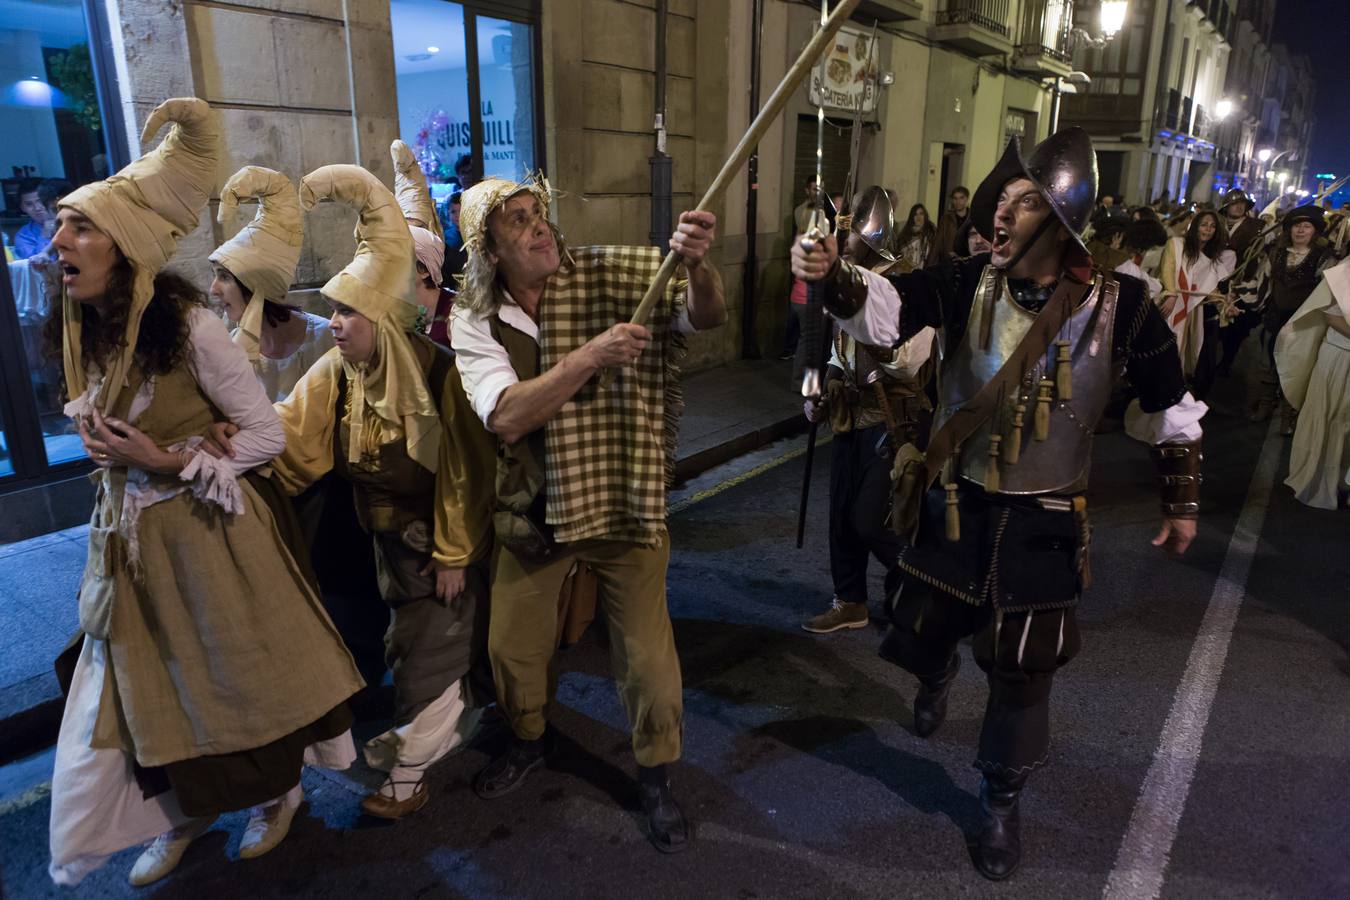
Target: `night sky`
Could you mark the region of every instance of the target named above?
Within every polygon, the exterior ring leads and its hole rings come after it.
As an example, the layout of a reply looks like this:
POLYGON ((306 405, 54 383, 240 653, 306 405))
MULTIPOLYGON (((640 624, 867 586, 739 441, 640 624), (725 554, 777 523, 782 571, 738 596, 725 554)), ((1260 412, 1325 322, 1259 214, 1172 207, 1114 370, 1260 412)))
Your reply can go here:
POLYGON ((1330 172, 1343 176, 1350 173, 1350 93, 1345 80, 1346 64, 1345 55, 1350 46, 1350 4, 1342 0, 1277 0, 1274 40, 1287 44, 1292 52, 1309 55, 1317 74, 1316 97, 1316 115, 1309 173, 1330 172))

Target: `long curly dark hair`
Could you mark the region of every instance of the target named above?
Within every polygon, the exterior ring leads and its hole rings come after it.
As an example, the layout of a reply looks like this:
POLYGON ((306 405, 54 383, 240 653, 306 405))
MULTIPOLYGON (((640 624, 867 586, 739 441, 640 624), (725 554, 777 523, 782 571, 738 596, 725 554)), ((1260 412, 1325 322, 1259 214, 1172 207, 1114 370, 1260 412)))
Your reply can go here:
MULTIPOLYGON (((192 308, 206 304, 203 294, 185 278, 172 272, 160 272, 154 279, 153 296, 142 317, 135 349, 135 361, 145 376, 164 375, 186 362, 190 350, 188 315, 192 308)), ((81 363, 87 369, 92 365, 103 369, 111 357, 125 346, 125 327, 130 305, 134 274, 129 262, 123 257, 110 274, 106 296, 115 299, 106 315, 88 304, 81 304, 81 363)), ((64 321, 58 312, 50 317, 46 329, 47 352, 52 358, 61 359, 64 321)))
POLYGON ((1183 242, 1184 256, 1187 261, 1196 261, 1202 253, 1211 260, 1216 259, 1227 246, 1229 238, 1227 229, 1217 212, 1212 210, 1202 210, 1195 214, 1186 232, 1183 242), (1215 230, 1211 239, 1202 246, 1198 234, 1200 222, 1207 217, 1215 222, 1215 230))

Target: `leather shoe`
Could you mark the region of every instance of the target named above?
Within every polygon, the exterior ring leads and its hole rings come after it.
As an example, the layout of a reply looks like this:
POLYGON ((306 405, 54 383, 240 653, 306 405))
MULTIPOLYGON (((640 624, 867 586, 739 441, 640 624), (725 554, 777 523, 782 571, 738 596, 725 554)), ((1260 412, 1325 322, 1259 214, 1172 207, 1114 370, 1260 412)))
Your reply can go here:
POLYGON ((1021 782, 1010 782, 987 775, 982 779, 980 790, 980 803, 982 823, 973 852, 973 861, 980 874, 991 880, 1000 881, 1009 877, 1018 869, 1021 856, 1019 799, 1022 786, 1021 782))
MULTIPOLYGON (((368 815, 381 819, 396 820, 422 809, 429 800, 429 793, 423 781, 418 780, 410 796, 402 800, 396 799, 396 792, 391 796, 386 796, 381 790, 364 798, 361 804, 362 811, 368 815)), ((397 783, 393 782, 385 782, 392 792, 397 783)))
POLYGON ((647 817, 649 837, 655 848, 664 853, 674 853, 686 850, 691 840, 691 829, 673 795, 663 766, 649 768, 643 767, 639 776, 639 786, 643 808, 647 817))
POLYGON ((474 793, 484 799, 494 799, 507 794, 521 787, 529 773, 543 764, 545 760, 545 742, 543 738, 531 741, 524 741, 513 736, 506 752, 478 773, 473 784, 474 793))
POLYGON ((960 668, 961 662, 959 653, 953 653, 946 670, 940 678, 930 684, 929 680, 920 679, 920 687, 914 701, 913 715, 915 732, 920 737, 927 738, 937 731, 944 721, 947 713, 948 694, 960 668))

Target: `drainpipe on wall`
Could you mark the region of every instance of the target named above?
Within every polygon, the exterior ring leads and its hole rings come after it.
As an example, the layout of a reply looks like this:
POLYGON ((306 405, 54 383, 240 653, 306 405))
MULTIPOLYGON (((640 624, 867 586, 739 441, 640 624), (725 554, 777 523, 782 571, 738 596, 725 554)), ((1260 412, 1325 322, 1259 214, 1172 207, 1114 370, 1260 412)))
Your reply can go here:
MULTIPOLYGON (((741 351, 743 359, 757 359, 761 356, 756 333, 757 263, 758 156, 757 146, 748 161, 748 182, 746 206, 746 231, 747 245, 743 271, 742 298, 742 332, 741 351)), ((749 115, 751 122, 756 118, 760 110, 761 34, 763 15, 763 0, 754 0, 752 10, 749 115)))
POLYGON ((668 0, 658 0, 656 7, 655 48, 655 113, 654 118, 655 152, 649 159, 651 178, 651 229, 649 240, 652 245, 665 251, 672 233, 672 160, 666 152, 667 139, 666 118, 666 31, 668 0))

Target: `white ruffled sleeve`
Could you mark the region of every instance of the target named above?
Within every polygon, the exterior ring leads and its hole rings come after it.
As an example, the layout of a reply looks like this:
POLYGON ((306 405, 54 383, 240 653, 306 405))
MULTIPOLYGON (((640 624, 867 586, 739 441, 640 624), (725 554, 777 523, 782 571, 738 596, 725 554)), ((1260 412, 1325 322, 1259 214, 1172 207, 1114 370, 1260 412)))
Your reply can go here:
POLYGON ((191 438, 180 448, 192 451, 191 458, 179 475, 183 480, 192 482, 192 490, 199 499, 218 504, 229 512, 243 512, 242 496, 237 485, 237 476, 269 462, 286 448, 284 430, 243 349, 232 342, 225 325, 205 308, 196 308, 189 315, 190 342, 192 349, 189 364, 203 393, 239 431, 231 440, 235 453, 235 458, 216 458, 197 449, 201 438, 191 438))
POLYGON ((1151 414, 1143 413, 1138 400, 1132 401, 1127 408, 1124 420, 1126 433, 1132 438, 1151 445, 1176 442, 1193 442, 1201 439, 1203 432, 1201 420, 1208 411, 1208 405, 1195 399, 1188 390, 1176 404, 1151 414))

